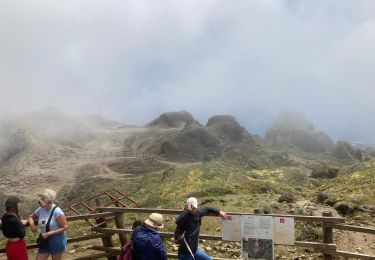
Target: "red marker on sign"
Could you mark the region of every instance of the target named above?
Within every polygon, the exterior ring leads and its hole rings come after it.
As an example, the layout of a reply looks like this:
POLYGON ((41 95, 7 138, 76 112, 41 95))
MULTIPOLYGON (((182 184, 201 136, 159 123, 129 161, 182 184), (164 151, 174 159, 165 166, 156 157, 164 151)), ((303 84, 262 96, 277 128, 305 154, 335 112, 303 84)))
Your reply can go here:
POLYGON ((285 219, 284 218, 280 218, 280 222, 282 225, 285 221, 285 219))

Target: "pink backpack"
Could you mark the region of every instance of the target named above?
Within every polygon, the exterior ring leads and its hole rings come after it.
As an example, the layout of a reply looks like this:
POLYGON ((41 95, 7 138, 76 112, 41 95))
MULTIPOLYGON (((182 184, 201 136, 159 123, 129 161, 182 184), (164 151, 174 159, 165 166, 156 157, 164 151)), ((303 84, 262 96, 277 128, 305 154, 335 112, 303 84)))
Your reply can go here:
POLYGON ((125 243, 121 249, 121 252, 119 258, 119 260, 130 260, 134 259, 132 257, 132 240, 129 240, 126 244, 125 243))

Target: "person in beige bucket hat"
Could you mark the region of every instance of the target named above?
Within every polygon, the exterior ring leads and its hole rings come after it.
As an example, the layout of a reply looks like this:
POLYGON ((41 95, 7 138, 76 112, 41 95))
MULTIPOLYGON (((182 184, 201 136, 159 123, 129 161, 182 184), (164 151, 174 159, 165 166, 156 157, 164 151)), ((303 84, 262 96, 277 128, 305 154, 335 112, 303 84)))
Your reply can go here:
POLYGON ((161 235, 157 231, 164 228, 164 219, 162 215, 158 213, 153 213, 145 220, 143 225, 136 228, 133 232, 132 236, 134 252, 140 260, 167 260, 167 254, 163 244, 161 235))
POLYGON ((151 228, 157 229, 158 230, 164 228, 163 220, 163 216, 160 214, 156 213, 152 213, 149 217, 149 218, 144 221, 145 225, 146 225, 151 228))

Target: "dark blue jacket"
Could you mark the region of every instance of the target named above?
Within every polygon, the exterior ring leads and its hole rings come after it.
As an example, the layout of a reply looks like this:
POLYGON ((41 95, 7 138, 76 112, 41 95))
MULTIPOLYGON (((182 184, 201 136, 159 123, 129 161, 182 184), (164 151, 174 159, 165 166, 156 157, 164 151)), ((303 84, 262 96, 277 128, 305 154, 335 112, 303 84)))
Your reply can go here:
POLYGON ((145 226, 141 226, 143 227, 138 228, 133 231, 133 246, 140 260, 167 260, 167 254, 163 244, 161 236, 156 231, 145 226))

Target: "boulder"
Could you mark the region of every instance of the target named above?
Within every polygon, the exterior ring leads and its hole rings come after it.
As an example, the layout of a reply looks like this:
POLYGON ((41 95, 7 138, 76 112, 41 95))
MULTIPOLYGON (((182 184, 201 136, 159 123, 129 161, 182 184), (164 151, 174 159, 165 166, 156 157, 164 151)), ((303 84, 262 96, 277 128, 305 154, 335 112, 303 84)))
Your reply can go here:
POLYGON ((319 203, 324 204, 327 199, 329 198, 327 194, 323 192, 318 192, 316 200, 318 204, 319 203))
POLYGON ((312 171, 310 175, 310 177, 315 178, 324 178, 329 179, 337 177, 339 170, 338 168, 332 167, 326 164, 322 163, 321 163, 317 165, 313 167, 312 166, 312 171))
POLYGON ((334 206, 339 200, 339 198, 331 197, 329 197, 329 198, 325 200, 325 204, 329 206, 334 207, 334 206))
POLYGON ((294 197, 292 193, 283 193, 285 194, 281 194, 278 199, 279 204, 280 203, 285 202, 290 203, 294 202, 295 198, 294 200, 294 197))
POLYGON ((264 206, 266 207, 263 207, 263 214, 271 214, 272 212, 272 208, 268 206, 264 206))
POLYGON ((355 208, 356 208, 354 204, 353 203, 341 201, 342 202, 337 202, 334 206, 334 207, 340 214, 345 215, 349 214, 350 213, 354 212, 355 208))

